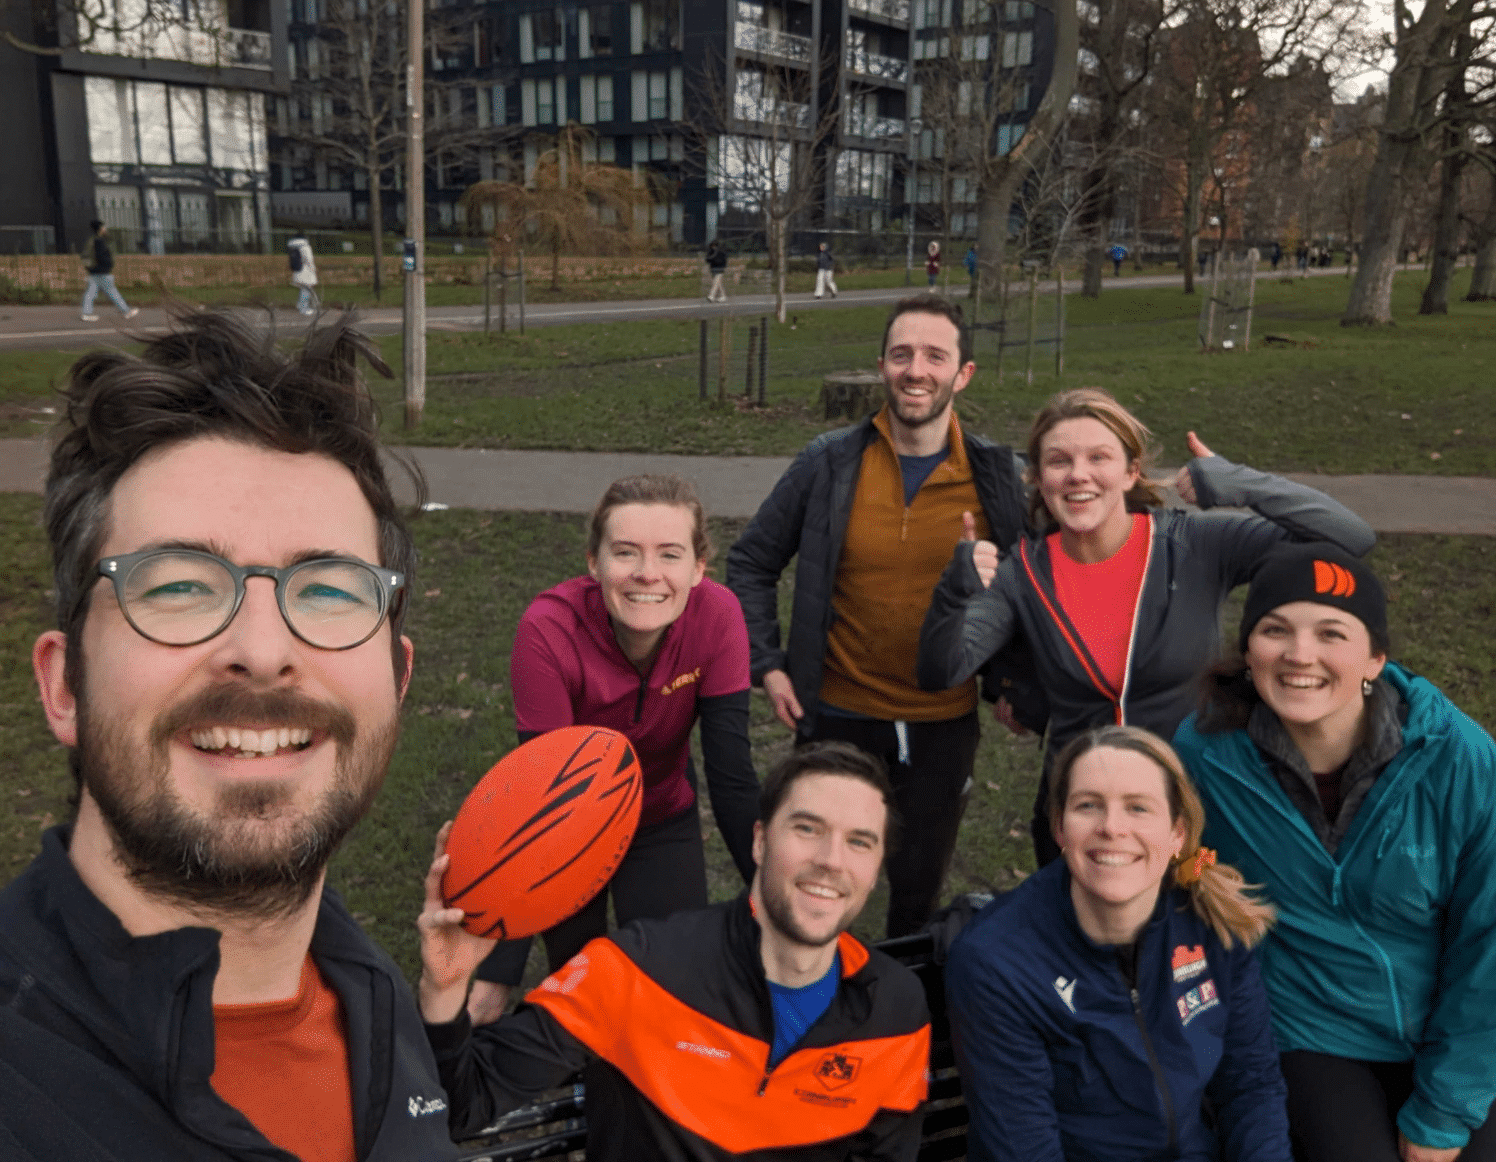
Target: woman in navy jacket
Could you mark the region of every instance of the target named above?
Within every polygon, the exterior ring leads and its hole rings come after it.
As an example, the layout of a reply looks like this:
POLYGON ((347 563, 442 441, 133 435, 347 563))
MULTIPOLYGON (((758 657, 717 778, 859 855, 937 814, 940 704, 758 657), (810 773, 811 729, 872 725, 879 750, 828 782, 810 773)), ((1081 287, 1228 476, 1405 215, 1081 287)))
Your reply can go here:
POLYGON ((1251 948, 1272 922, 1273 910, 1244 893, 1241 876, 1198 845, 1204 822, 1200 801, 1169 745, 1140 728, 1107 726, 1081 734, 1056 759, 1051 786, 1051 816, 1063 856, 978 914, 952 948, 945 978, 953 1038, 970 1118, 968 1157, 976 1162, 1133 1162, 1163 1158, 1193 1162, 1290 1162, 1285 1089, 1273 1039, 1268 1005, 1251 948))

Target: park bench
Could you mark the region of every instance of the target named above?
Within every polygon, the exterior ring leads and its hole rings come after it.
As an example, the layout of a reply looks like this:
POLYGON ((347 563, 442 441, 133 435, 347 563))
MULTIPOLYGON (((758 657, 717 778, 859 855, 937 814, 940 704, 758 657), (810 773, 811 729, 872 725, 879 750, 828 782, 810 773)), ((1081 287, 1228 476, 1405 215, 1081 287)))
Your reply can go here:
MULTIPOLYGON (((885 941, 875 946, 914 970, 924 985, 932 1022, 931 1077, 929 1097, 926 1105, 919 1162, 951 1162, 965 1156, 968 1118, 953 1057, 945 1001, 942 965, 936 963, 933 937, 928 932, 885 941)), ((481 1138, 462 1144, 459 1155, 461 1162, 527 1162, 531 1160, 561 1158, 586 1147, 584 1088, 579 1082, 548 1100, 512 1112, 485 1130, 481 1138)))

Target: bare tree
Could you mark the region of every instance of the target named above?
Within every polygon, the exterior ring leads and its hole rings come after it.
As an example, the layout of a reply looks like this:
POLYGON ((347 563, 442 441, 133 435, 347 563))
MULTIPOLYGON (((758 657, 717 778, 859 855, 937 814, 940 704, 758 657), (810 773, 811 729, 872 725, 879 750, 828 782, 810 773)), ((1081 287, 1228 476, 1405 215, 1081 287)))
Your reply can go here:
POLYGON ((1456 52, 1460 36, 1480 13, 1482 0, 1426 0, 1416 20, 1405 0, 1394 0, 1394 66, 1389 76, 1386 108, 1376 157, 1368 178, 1365 200, 1365 226, 1360 265, 1353 281, 1342 325, 1376 325, 1392 323, 1391 302, 1394 276, 1407 228, 1409 193, 1424 180, 1428 144, 1438 135, 1443 119, 1443 99, 1457 63, 1456 52))
POLYGON ((1080 44, 1087 63, 1078 81, 1083 106, 1071 120, 1070 135, 1077 142, 1084 141, 1090 160, 1084 179, 1084 197, 1079 212, 1079 226, 1087 242, 1082 294, 1094 298, 1100 295, 1109 232, 1116 213, 1120 181, 1138 155, 1136 122, 1153 63, 1155 42, 1160 29, 1170 18, 1175 0, 1103 0, 1086 6, 1086 17, 1079 26, 1080 44))
POLYGON ((1170 26, 1161 34, 1148 108, 1154 150, 1165 172, 1173 177, 1180 204, 1180 261, 1184 270, 1185 294, 1193 291, 1198 242, 1208 200, 1213 196, 1224 227, 1227 195, 1245 178, 1244 148, 1257 102, 1270 78, 1305 62, 1322 62, 1356 44, 1364 17, 1362 0, 1183 0, 1170 26))
POLYGON ((828 100, 819 83, 820 76, 834 76, 841 62, 829 52, 817 56, 809 40, 766 27, 738 25, 758 32, 764 54, 791 57, 796 63, 776 64, 739 60, 731 70, 721 56, 707 61, 700 72, 691 106, 699 112, 686 129, 696 151, 717 176, 720 203, 760 218, 773 270, 777 320, 787 321, 786 292, 788 237, 793 228, 819 205, 824 191, 824 157, 836 139, 841 111, 834 97, 828 100))
MULTIPOLYGON (((1018 186, 1044 157, 1066 118, 1078 74, 1079 20, 1075 0, 1042 1, 1035 6, 1049 11, 1053 16, 1054 56, 1049 86, 1019 140, 1006 148, 998 133, 997 101, 991 99, 1003 84, 995 70, 988 83, 991 87, 984 105, 995 111, 983 137, 977 173, 979 184, 979 301, 996 293, 1001 283, 1010 212, 1018 186)), ((998 21, 999 6, 992 5, 993 33, 1003 34, 998 21)))
MULTIPOLYGON (((369 225, 373 254, 373 289, 377 300, 383 290, 383 189, 391 188, 403 162, 406 128, 406 26, 409 0, 326 0, 314 34, 299 51, 305 62, 297 70, 290 96, 278 106, 278 133, 298 154, 364 173, 369 192, 369 225)), ((462 91, 457 84, 428 77, 425 83, 427 157, 504 137, 505 130, 479 130, 476 111, 450 113, 451 98, 462 91)), ((471 26, 446 9, 427 16, 426 43, 437 56, 471 48, 471 26)))
POLYGON ((1447 314, 1449 286, 1458 257, 1463 223, 1461 207, 1465 171, 1480 155, 1476 140, 1485 133, 1479 119, 1481 111, 1496 105, 1496 76, 1484 57, 1477 29, 1488 37, 1493 37, 1492 21, 1484 21, 1462 30, 1456 39, 1455 64, 1448 81, 1443 104, 1442 149, 1440 161, 1441 178, 1430 277, 1421 300, 1419 314, 1447 314))
POLYGON ((483 180, 467 188, 460 202, 470 224, 491 217, 490 235, 496 248, 506 252, 511 244, 533 238, 550 253, 552 287, 559 290, 559 262, 562 251, 613 252, 641 249, 649 244, 647 234, 637 228, 635 210, 653 203, 653 192, 628 170, 596 160, 590 132, 571 122, 556 132, 537 155, 532 171, 520 180, 483 180))

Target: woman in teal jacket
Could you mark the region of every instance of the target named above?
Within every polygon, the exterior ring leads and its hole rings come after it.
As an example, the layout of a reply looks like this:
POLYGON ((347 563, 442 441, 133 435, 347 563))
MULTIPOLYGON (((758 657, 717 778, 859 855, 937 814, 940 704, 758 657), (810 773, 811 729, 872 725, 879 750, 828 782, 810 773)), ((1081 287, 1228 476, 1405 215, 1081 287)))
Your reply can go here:
POLYGON ((1496 1094, 1496 744, 1427 681, 1388 661, 1385 596, 1376 576, 1357 559, 1329 545, 1298 545, 1271 553, 1253 576, 1241 626, 1242 661, 1217 668, 1206 688, 1201 711, 1181 726, 1174 743, 1200 789, 1208 822, 1204 839, 1278 907, 1278 924, 1258 950, 1289 1092, 1289 1117, 1297 1154, 1305 1162, 1445 1162, 1496 1159, 1496 1122, 1489 1117, 1496 1094))

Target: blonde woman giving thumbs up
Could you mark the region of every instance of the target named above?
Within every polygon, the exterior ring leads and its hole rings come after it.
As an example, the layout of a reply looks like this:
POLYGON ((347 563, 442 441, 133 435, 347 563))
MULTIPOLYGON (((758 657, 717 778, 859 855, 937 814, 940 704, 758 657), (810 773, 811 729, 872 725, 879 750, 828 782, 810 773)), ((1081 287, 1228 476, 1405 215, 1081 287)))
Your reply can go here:
MULTIPOLYGON (((938 585, 922 628, 917 675, 923 689, 944 689, 978 674, 1017 632, 1027 639, 1051 707, 1045 762, 1081 731, 1109 723, 1140 726, 1168 739, 1193 707, 1199 678, 1219 653, 1219 608, 1231 589, 1248 581, 1257 562, 1282 540, 1328 540, 1361 557, 1376 539, 1367 523, 1333 499, 1307 486, 1233 463, 1213 453, 1192 431, 1187 439, 1192 457, 1174 482, 1181 499, 1202 509, 1247 507, 1251 512, 1195 512, 1163 508, 1163 493, 1147 476, 1155 451, 1152 433, 1100 388, 1058 393, 1036 417, 1027 444, 1030 525, 1039 531, 1000 561, 991 542, 964 539, 938 585)), ((1059 855, 1047 818, 1048 777, 1041 780, 1031 831, 1041 866, 1059 855)))

